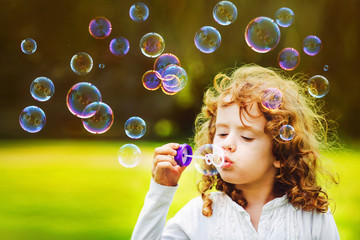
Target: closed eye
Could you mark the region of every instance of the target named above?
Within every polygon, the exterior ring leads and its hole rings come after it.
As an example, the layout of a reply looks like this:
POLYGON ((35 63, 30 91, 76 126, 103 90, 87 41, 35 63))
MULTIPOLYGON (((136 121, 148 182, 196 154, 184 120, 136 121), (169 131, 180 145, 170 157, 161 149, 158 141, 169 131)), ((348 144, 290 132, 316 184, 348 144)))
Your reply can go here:
POLYGON ((224 137, 228 135, 229 134, 225 133, 220 133, 216 135, 219 135, 217 136, 224 137))
POLYGON ((250 141, 254 140, 254 138, 244 137, 246 136, 240 136, 246 141, 250 141))

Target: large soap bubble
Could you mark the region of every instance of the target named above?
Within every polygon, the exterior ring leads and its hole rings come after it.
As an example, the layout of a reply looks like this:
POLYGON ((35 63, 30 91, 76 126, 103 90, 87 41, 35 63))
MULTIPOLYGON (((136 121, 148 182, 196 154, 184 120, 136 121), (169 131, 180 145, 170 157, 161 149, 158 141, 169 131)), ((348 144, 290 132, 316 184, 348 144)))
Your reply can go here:
POLYGON ((70 62, 71 69, 77 74, 80 75, 84 75, 88 74, 91 70, 93 66, 93 60, 89 54, 85 52, 79 52, 73 56, 70 62))
POLYGON ((118 152, 118 160, 121 165, 128 168, 132 168, 135 167, 140 163, 141 159, 141 151, 136 145, 132 144, 126 144, 121 147, 120 148, 118 152))
POLYGON ((89 31, 92 36, 97 39, 103 39, 109 36, 111 32, 112 28, 111 23, 107 18, 103 17, 96 17, 90 21, 89 27, 89 31))
POLYGON ((136 116, 129 118, 125 123, 124 127, 126 135, 131 138, 134 139, 138 139, 142 137, 146 132, 146 125, 145 121, 141 118, 136 116))
POLYGON ((139 3, 141 2, 133 4, 130 8, 129 13, 131 19, 136 22, 142 22, 146 21, 149 15, 149 10, 147 6, 143 3, 139 3))
POLYGON ((300 61, 300 55, 298 51, 296 49, 292 48, 286 48, 279 52, 278 59, 279 66, 283 69, 288 71, 293 70, 299 65, 300 61))
POLYGON ((152 33, 148 33, 143 36, 140 41, 140 48, 142 53, 147 57, 149 57, 154 58, 159 56, 163 52, 165 47, 165 43, 163 37, 157 33, 151 32, 152 33))
POLYGON ((211 53, 215 51, 220 46, 221 42, 221 36, 219 32, 216 28, 209 26, 205 26, 196 32, 194 39, 195 46, 202 52, 207 53, 211 53))
POLYGON ((31 54, 35 52, 37 48, 37 44, 35 40, 31 38, 28 38, 24 39, 21 43, 21 49, 23 53, 27 54, 31 54))
POLYGON ((279 9, 278 9, 275 15, 276 22, 279 26, 284 27, 288 27, 292 25, 294 21, 295 17, 295 15, 293 11, 289 8, 284 7, 279 9))
POLYGON ((38 77, 31 83, 30 88, 30 92, 32 96, 35 100, 42 101, 46 101, 50 99, 53 96, 55 89, 53 82, 48 78, 46 77, 38 77))
POLYGON ((195 163, 195 167, 198 172, 204 175, 208 175, 209 176, 218 174, 221 169, 222 169, 225 162, 224 153, 222 148, 216 145, 210 144, 205 144, 196 150, 193 156, 193 160, 195 163))
POLYGON ((317 98, 321 98, 325 96, 329 91, 330 90, 330 86, 329 82, 324 76, 320 75, 315 75, 309 79, 307 83, 308 85, 308 91, 313 97, 317 98))
POLYGON ((221 25, 228 25, 232 23, 236 20, 237 16, 237 9, 235 5, 232 2, 228 1, 219 1, 215 6, 213 10, 213 16, 215 21, 221 25))
POLYGON ((25 108, 24 108, 20 114, 19 119, 20 126, 26 131, 30 133, 36 133, 40 131, 44 126, 46 122, 46 117, 44 111, 40 108, 36 106, 29 106, 25 108))
POLYGON ((87 118, 83 118, 82 120, 84 128, 89 132, 95 134, 100 134, 104 133, 109 130, 113 123, 114 119, 114 117, 112 109, 106 104, 102 102, 95 102, 90 104, 85 108, 84 112, 93 114, 91 117, 87 118))

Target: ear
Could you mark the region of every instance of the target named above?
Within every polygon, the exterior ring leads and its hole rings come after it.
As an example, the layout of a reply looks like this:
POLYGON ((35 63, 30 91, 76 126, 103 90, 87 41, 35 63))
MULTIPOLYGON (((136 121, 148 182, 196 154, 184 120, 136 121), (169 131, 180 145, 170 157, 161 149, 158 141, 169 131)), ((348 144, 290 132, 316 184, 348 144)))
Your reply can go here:
POLYGON ((273 163, 273 166, 276 168, 280 168, 281 165, 280 160, 275 159, 273 163))

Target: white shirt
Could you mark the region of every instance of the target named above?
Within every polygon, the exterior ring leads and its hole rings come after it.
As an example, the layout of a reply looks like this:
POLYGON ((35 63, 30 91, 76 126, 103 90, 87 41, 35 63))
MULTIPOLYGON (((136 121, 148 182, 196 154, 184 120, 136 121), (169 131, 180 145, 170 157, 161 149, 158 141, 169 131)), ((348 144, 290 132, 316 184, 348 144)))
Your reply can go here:
POLYGON ((191 200, 171 219, 166 223, 166 217, 177 187, 169 187, 157 184, 152 180, 150 185, 150 189, 145 199, 145 202, 138 219, 131 239, 136 240, 148 239, 146 240, 169 239, 180 240, 184 239, 207 240, 213 239, 220 240, 246 239, 269 240, 321 240, 334 240, 340 239, 338 231, 333 217, 330 212, 325 213, 309 212, 294 208, 285 195, 284 196, 273 200, 264 205, 258 227, 257 232, 250 221, 250 216, 241 206, 236 203, 228 196, 221 192, 215 192, 211 194, 213 213, 211 217, 206 217, 202 215, 203 200, 200 196, 191 200))

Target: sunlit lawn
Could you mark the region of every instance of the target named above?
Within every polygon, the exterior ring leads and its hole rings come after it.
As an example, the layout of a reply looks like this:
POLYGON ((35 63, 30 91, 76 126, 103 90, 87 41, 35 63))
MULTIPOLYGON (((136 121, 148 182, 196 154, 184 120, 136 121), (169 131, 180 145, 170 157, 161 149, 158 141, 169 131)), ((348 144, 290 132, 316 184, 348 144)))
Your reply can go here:
MULTIPOLYGON (((151 163, 154 148, 162 143, 133 142, 139 146, 143 153, 142 161, 138 167, 132 168, 124 168, 117 162, 117 151, 124 142, 92 141, 38 141, 0 141, 0 239, 10 240, 15 239, 52 239, 72 239, 77 240, 106 239, 129 239, 142 206, 144 198, 148 189, 151 175, 151 163)), ((360 213, 359 209, 360 195, 360 182, 358 177, 360 170, 360 151, 348 151, 327 155, 335 161, 335 169, 339 172, 341 179, 340 185, 330 189, 330 196, 335 199, 336 203, 335 219, 342 239, 360 239, 360 213)), ((184 174, 169 213, 169 218, 190 199, 197 196, 195 184, 195 171, 191 166, 184 174)))

